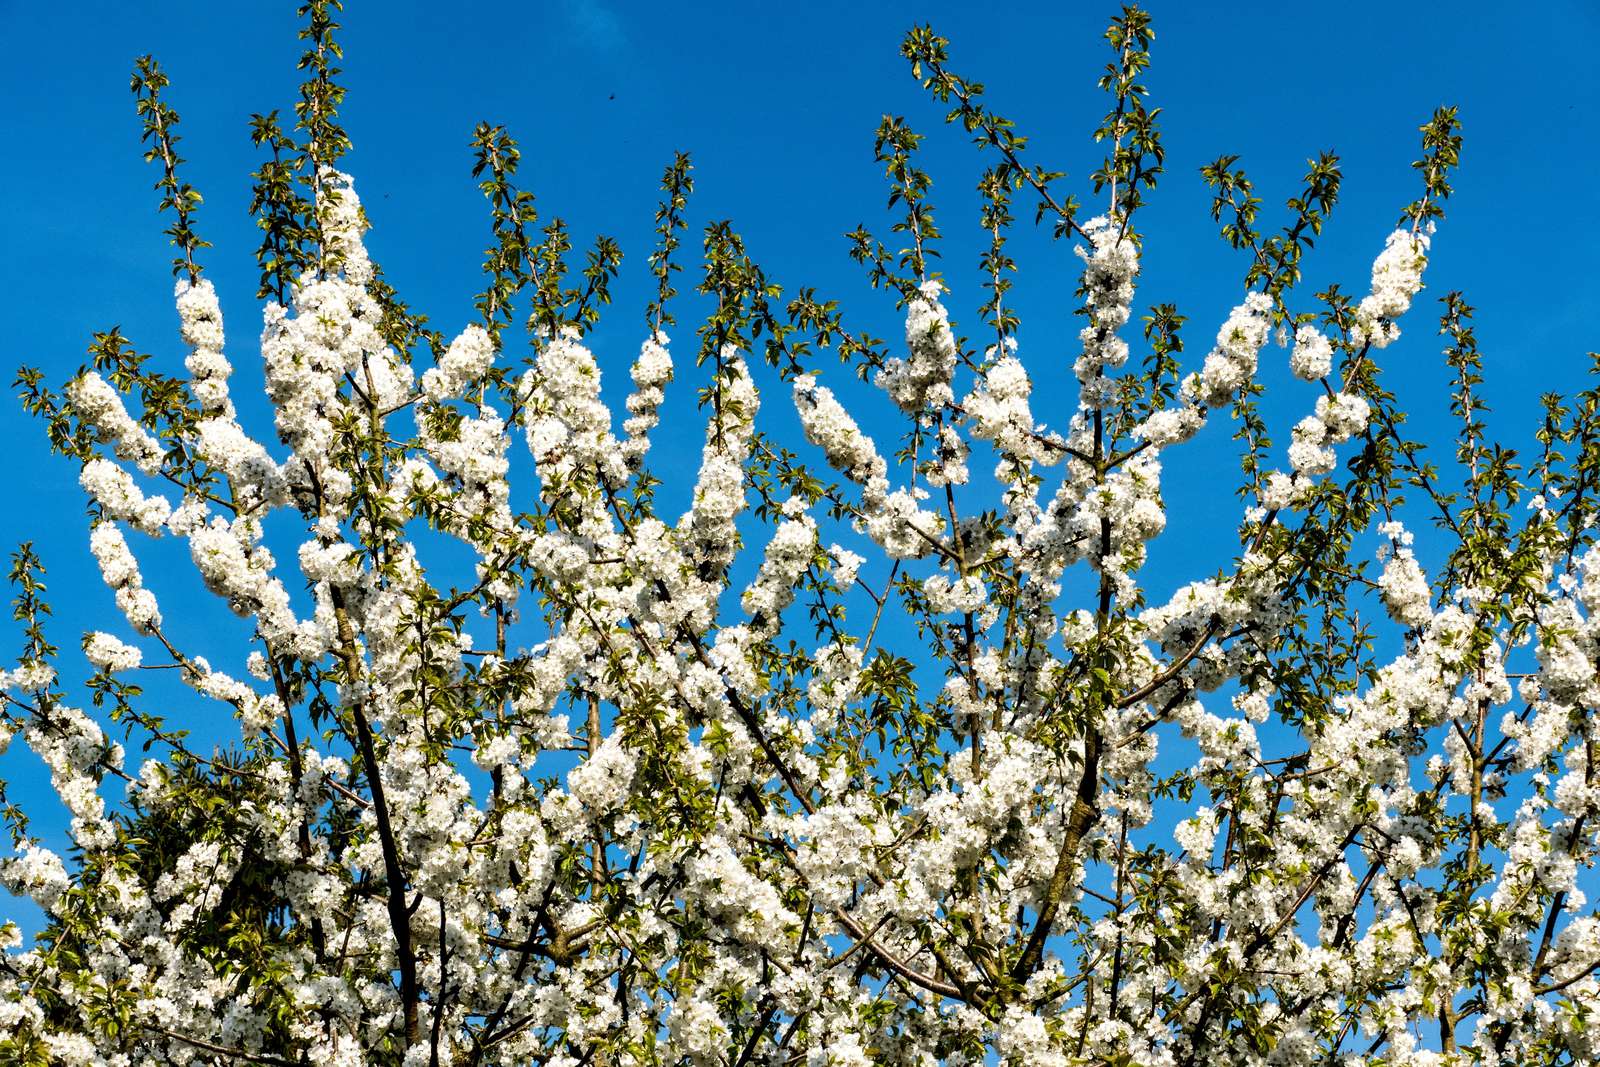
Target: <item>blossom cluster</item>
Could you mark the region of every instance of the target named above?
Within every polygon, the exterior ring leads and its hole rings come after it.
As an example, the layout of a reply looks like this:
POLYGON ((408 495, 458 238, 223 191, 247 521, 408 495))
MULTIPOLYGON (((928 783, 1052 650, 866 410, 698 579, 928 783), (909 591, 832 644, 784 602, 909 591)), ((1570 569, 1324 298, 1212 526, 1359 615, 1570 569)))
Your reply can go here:
MULTIPOLYGON (((495 316, 435 334, 399 301, 366 250, 367 213, 325 139, 306 158, 302 257, 264 312, 259 346, 269 412, 234 396, 217 293, 192 265, 174 297, 187 377, 145 392, 88 371, 38 403, 92 504, 89 548, 124 620, 82 635, 94 711, 71 706, 30 555, 12 569, 28 644, 15 669, 1 672, 0 750, 15 737, 42 762, 67 817, 70 849, 49 849, 1 805, 16 844, 0 858, 0 884, 41 908, 48 928, 32 945, 0 926, 0 1058, 9 1062, 652 1065, 883 1064, 1303 1067, 1329 1062, 1451 1067, 1594 1062, 1600 1048, 1600 930, 1589 872, 1600 855, 1600 604, 1594 399, 1551 413, 1538 466, 1511 468, 1472 416, 1470 360, 1456 347, 1463 489, 1384 433, 1400 413, 1368 371, 1419 294, 1431 240, 1429 199, 1388 239, 1354 308, 1331 291, 1315 313, 1261 247, 1204 355, 1130 329, 1147 241, 1136 220, 1153 133, 1139 97, 1147 25, 1132 7, 1115 22, 1106 214, 1086 222, 1037 184, 1078 248, 1076 406, 1048 420, 1007 315, 996 221, 991 340, 970 352, 959 292, 941 279, 895 278, 905 333, 891 345, 852 332, 803 299, 779 322, 773 284, 708 238, 694 468, 646 470, 676 373, 659 303, 634 361, 620 429, 601 381, 615 369, 589 302, 609 302, 600 251, 576 289, 562 283, 563 228, 531 247, 501 154, 481 163, 501 244, 492 284, 533 307, 526 341, 495 316), (1219 563, 1194 559, 1187 518, 1167 512, 1174 446, 1243 440, 1239 547, 1219 563), (242 620, 249 649, 197 655, 166 624, 139 560, 152 538, 177 539, 214 606, 242 620), (1257 370, 1275 328, 1297 379, 1283 470, 1270 470, 1257 370), (238 720, 237 742, 207 750, 177 720, 194 708, 238 720), (863 397, 805 358, 846 336, 863 397), (119 730, 149 755, 127 767, 119 730), (1415 540, 1420 506, 1441 537, 1415 540), (800 440, 771 436, 797 416, 800 440)), ((1021 146, 944 66, 943 41, 915 31, 906 48, 989 147, 1021 146)), ((301 121, 323 139, 333 100, 311 81, 301 121)), ((1435 131, 1426 192, 1443 196, 1435 131)), ((147 570, 163 594, 191 576, 147 570)))

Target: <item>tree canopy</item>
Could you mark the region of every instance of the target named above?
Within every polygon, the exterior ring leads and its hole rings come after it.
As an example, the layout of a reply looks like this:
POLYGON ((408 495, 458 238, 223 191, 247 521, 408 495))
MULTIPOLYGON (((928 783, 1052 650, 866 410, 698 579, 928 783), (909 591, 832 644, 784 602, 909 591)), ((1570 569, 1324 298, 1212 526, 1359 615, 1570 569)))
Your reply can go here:
POLYGON ((172 87, 154 57, 137 60, 131 85, 173 255, 182 368, 107 330, 65 383, 23 367, 17 388, 90 499, 90 543, 106 586, 107 629, 83 635, 89 710, 59 681, 40 551, 21 546, 9 571, 24 650, 3 678, 0 745, 17 737, 44 762, 72 824, 69 856, 44 847, 17 798, 0 797, 12 844, 0 880, 49 917, 29 945, 14 922, 0 929, 0 1061, 21 1063, 807 1065, 1583 1064, 1600 1057, 1600 921, 1579 887, 1600 846, 1600 549, 1596 545, 1600 388, 1549 394, 1528 448, 1490 435, 1472 307, 1460 292, 1417 307, 1462 145, 1456 110, 1442 106, 1421 124, 1413 194, 1374 242, 1371 275, 1306 294, 1301 269, 1340 200, 1340 159, 1321 154, 1281 210, 1271 210, 1233 155, 1204 167, 1213 219, 1244 265, 1235 307, 1212 314, 1134 300, 1148 234, 1139 225, 1167 162, 1146 79, 1156 36, 1148 13, 1126 6, 1110 22, 1092 169, 1078 182, 1044 164, 928 25, 907 32, 900 51, 952 134, 975 142, 986 248, 974 274, 939 260, 942 226, 910 122, 887 115, 873 141, 895 223, 847 234, 849 253, 905 317, 904 340, 871 337, 829 294, 782 287, 724 221, 690 238, 691 159, 666 164, 647 267, 654 282, 621 426, 601 396, 602 360, 590 346, 624 256, 610 237, 583 250, 519 181, 520 147, 505 127, 478 126, 470 169, 489 210, 481 293, 442 330, 405 300, 370 256, 343 125, 339 0, 307 0, 299 101, 253 119, 262 360, 271 428, 236 404, 199 192, 185 180, 172 87), (1050 419, 1033 410, 1033 379, 1065 369, 1019 346, 1008 241, 1019 215, 1075 248, 1076 407, 1050 419), (1153 540, 1186 537, 1162 502, 1162 456, 1205 447, 1238 478, 1237 551, 1187 562, 1191 576, 1172 597, 1150 598, 1141 576, 1153 540), (172 641, 136 551, 154 537, 182 541, 209 593, 252 627, 251 645, 217 666, 172 641), (1402 328, 1444 338, 1454 438, 1414 442, 1382 371, 1402 328), (696 389, 704 451, 693 472, 651 470, 668 389, 696 389), (234 715, 237 743, 205 751, 157 692, 166 677, 234 715), (1273 440, 1257 370, 1279 357, 1302 383, 1289 440, 1273 440), (657 491, 692 479, 691 505, 672 515, 657 491), (774 435, 763 412, 786 406, 802 432, 774 435))

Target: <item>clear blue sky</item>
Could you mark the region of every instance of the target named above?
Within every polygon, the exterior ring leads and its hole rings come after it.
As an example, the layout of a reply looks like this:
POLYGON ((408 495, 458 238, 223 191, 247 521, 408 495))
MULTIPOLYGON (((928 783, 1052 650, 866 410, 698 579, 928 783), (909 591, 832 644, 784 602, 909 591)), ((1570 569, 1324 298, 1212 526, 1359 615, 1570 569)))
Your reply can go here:
MULTIPOLYGON (((773 280, 842 298, 852 321, 890 339, 900 332, 890 297, 869 291, 840 234, 863 221, 887 237, 883 181, 870 153, 879 116, 892 111, 925 133, 955 318, 975 324, 979 155, 910 78, 897 44, 915 17, 952 39, 952 69, 987 83, 989 103, 1031 136, 1030 156, 1070 175, 1066 186, 1087 201, 1098 150, 1088 138, 1106 104, 1093 83, 1106 59, 1107 3, 963 4, 650 4, 608 0, 476 5, 352 0, 343 18, 351 169, 372 221, 371 250, 409 301, 449 335, 470 321, 489 224, 470 174, 469 132, 479 119, 507 124, 524 145, 523 183, 584 242, 598 232, 617 236, 627 253, 614 307, 594 340, 616 404, 640 338, 656 181, 675 150, 691 151, 697 165, 690 234, 711 218, 731 217, 773 280)), ((1358 293, 1401 207, 1416 196, 1417 127, 1440 102, 1460 105, 1466 149, 1426 283, 1402 341, 1382 354, 1386 379, 1422 428, 1448 432, 1433 297, 1461 288, 1476 306, 1495 418, 1525 444, 1540 391, 1579 388, 1594 330, 1600 124, 1593 44, 1600 36, 1600 5, 1584 0, 1541 4, 1536 18, 1501 3, 1196 4, 1157 0, 1152 101, 1162 107, 1168 170, 1140 224, 1148 239, 1137 306, 1172 300, 1189 316, 1188 355, 1198 361, 1240 292, 1244 262, 1216 237, 1198 167, 1224 153, 1239 153, 1265 202, 1263 228, 1274 228, 1311 155, 1328 148, 1343 156, 1344 196, 1308 268, 1299 310, 1331 279, 1358 293)), ((41 365, 59 382, 81 363, 90 332, 119 324, 137 346, 181 367, 169 263, 126 81, 133 57, 154 51, 173 80, 165 98, 181 112, 185 177, 204 193, 202 261, 223 297, 238 397, 258 392, 255 232, 246 213, 256 156, 246 133, 251 112, 291 108, 297 83, 294 3, 0 3, 0 34, 13 43, 0 73, 8 163, 0 172, 0 366, 41 365)), ((14 404, 0 408, 0 436, 14 489, 0 520, 0 547, 33 538, 51 571, 57 643, 70 649, 114 609, 89 556, 75 469, 47 452, 41 432, 14 404)), ((1070 247, 1030 233, 1031 202, 1018 196, 1021 342, 1044 400, 1070 398, 1075 271, 1070 247)), ((1230 549, 1237 512, 1224 434, 1168 454, 1168 503, 1185 530, 1154 553, 1154 585, 1184 580, 1196 558, 1208 572, 1230 549)), ((237 675, 243 667, 221 653, 246 632, 201 603, 180 545, 145 557, 174 569, 151 576, 175 635, 237 675)), ((682 406, 659 438, 655 466, 668 471, 699 456, 700 427, 682 406)), ((18 798, 38 797, 36 764, 19 746, 0 762, 18 798)), ((1280 348, 1263 352, 1264 380, 1292 389, 1280 348)), ((785 396, 768 392, 769 427, 793 426, 785 396)), ((1311 393, 1271 411, 1296 417, 1311 393)), ((38 829, 59 832, 59 820, 42 810, 38 829)))

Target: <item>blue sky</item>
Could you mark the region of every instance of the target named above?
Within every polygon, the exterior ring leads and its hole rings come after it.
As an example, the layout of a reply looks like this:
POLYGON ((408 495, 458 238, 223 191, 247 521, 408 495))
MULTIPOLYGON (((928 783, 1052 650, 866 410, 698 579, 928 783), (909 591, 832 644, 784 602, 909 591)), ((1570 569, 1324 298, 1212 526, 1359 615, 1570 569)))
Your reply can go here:
MULTIPOLYGON (((406 298, 449 335, 470 321, 489 224, 470 174, 469 133, 480 119, 507 124, 524 148, 523 184, 584 243, 598 232, 616 236, 627 254, 613 307, 594 339, 615 403, 641 336, 656 180, 675 150, 692 152, 697 169, 684 278, 691 278, 697 230, 712 218, 732 218, 753 255, 788 292, 804 284, 843 301, 849 321, 890 339, 901 331, 891 297, 869 290, 841 235, 862 221, 887 238, 886 188, 870 151, 878 118, 893 112, 927 135, 922 163, 934 178, 953 316, 976 328, 977 178, 986 162, 912 80, 897 47, 912 21, 928 21, 952 41, 951 69, 986 83, 988 102, 1030 136, 1030 157, 1069 174, 1065 187, 1092 202, 1085 179, 1100 157, 1089 136, 1106 105, 1094 82, 1104 62, 1108 4, 654 4, 565 0, 535 5, 353 2, 343 17, 351 169, 373 224, 369 247, 406 298)), ((1432 297, 1461 288, 1475 306, 1495 424, 1526 445, 1541 391, 1581 388, 1596 306, 1593 259, 1600 223, 1592 192, 1600 157, 1593 48, 1600 8, 1582 0, 1545 4, 1535 20, 1503 4, 1410 5, 1351 0, 1332 10, 1304 5, 1152 3, 1157 35, 1148 83, 1162 114, 1168 172, 1139 223, 1147 238, 1138 307, 1171 300, 1189 317, 1188 357, 1199 360, 1240 291, 1244 262, 1216 237, 1198 167, 1224 153, 1240 155, 1264 201, 1263 229, 1275 229, 1311 155, 1330 148, 1343 157, 1343 199, 1307 268, 1298 310, 1329 280, 1357 292, 1402 207, 1416 196, 1417 127, 1439 103, 1459 104, 1467 142, 1421 299, 1382 366, 1424 440, 1450 433, 1432 297)), ((0 365, 41 365, 59 382, 81 364, 90 333, 118 323, 138 347, 181 367, 167 250, 126 82, 133 57, 154 51, 173 81, 165 97, 181 113, 185 175, 207 198, 196 225, 213 246, 201 258, 223 298, 239 397, 258 390, 255 232, 248 216, 251 112, 291 108, 297 83, 294 3, 90 2, 66 6, 0 2, 0 34, 16 43, 1 72, 9 162, 0 172, 0 223, 10 254, 0 260, 0 365)), ((71 464, 49 455, 40 430, 14 404, 0 407, 0 434, 14 488, 0 521, 0 549, 32 538, 50 567, 56 643, 70 649, 114 609, 88 554, 82 500, 71 464)), ((1038 384, 1041 418, 1072 397, 1075 262, 1070 247, 1031 230, 1031 202, 1018 196, 1020 346, 1038 384)), ((1211 571, 1233 546, 1232 450, 1218 430, 1168 458, 1168 507, 1183 529, 1153 551, 1153 591, 1211 571)), ((147 555, 172 629, 225 670, 243 672, 224 652, 247 634, 199 594, 179 545, 147 555)), ((658 470, 678 470, 698 457, 701 432, 682 376, 654 455, 658 470)), ((1291 381, 1282 350, 1264 351, 1262 379, 1292 398, 1272 404, 1281 439, 1313 395, 1291 381)), ((39 781, 19 745, 0 765, 26 800, 39 781)), ((768 392, 769 429, 794 428, 783 394, 768 392)), ((664 498, 683 500, 689 482, 669 479, 664 498)), ((693 316, 680 307, 683 366, 693 316)), ((60 826, 41 810, 39 830, 60 826)))

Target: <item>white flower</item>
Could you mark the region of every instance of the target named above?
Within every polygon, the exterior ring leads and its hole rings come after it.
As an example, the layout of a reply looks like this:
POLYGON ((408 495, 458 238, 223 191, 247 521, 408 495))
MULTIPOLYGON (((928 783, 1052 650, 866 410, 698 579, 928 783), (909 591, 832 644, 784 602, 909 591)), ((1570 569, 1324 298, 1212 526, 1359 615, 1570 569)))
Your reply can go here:
POLYGON ((980 578, 970 575, 953 582, 944 574, 936 574, 923 581, 923 591, 928 600, 930 611, 936 614, 953 613, 963 613, 975 611, 983 605, 986 599, 986 590, 980 578))
POLYGON ((829 464, 858 483, 883 478, 888 467, 877 452, 870 438, 864 435, 830 390, 817 384, 813 376, 796 376, 793 387, 794 402, 807 438, 812 444, 822 448, 829 464))
POLYGON ((738 540, 735 519, 745 506, 744 461, 750 454, 759 402, 757 392, 742 356, 729 345, 722 352, 726 376, 720 386, 721 404, 708 427, 691 509, 679 521, 678 532, 689 558, 704 566, 720 568, 732 561, 738 540))
POLYGON ((1132 436, 1160 447, 1188 440, 1203 426, 1204 419, 1200 411, 1188 404, 1155 411, 1133 429, 1132 436))
POLYGON ((176 283, 176 301, 182 337, 191 350, 184 363, 191 375, 191 386, 205 413, 232 416, 233 410, 228 391, 228 382, 231 366, 223 354, 224 338, 222 313, 214 288, 207 278, 193 282, 184 277, 176 283))
POLYGON ((67 399, 72 408, 85 422, 99 431, 100 439, 113 442, 117 456, 135 462, 144 473, 153 473, 159 468, 164 452, 154 437, 129 416, 117 391, 96 372, 90 370, 68 384, 65 391, 67 399))
POLYGON ((1313 381, 1326 377, 1332 369, 1332 348, 1330 340, 1311 324, 1305 324, 1297 328, 1290 357, 1290 365, 1294 374, 1301 379, 1313 381))
POLYGON ((834 544, 829 546, 829 553, 835 562, 832 572, 833 582, 841 592, 850 589, 855 584, 859 570, 865 559, 858 554, 834 544))
POLYGON ((84 652, 87 659, 98 669, 114 672, 137 668, 142 663, 142 654, 140 650, 124 643, 112 635, 102 632, 87 634, 84 643, 84 652))
POLYGON ((1370 416, 1370 407, 1363 398, 1346 393, 1339 393, 1330 398, 1325 395, 1317 398, 1316 415, 1324 423, 1329 441, 1339 442, 1361 433, 1366 429, 1370 416))
POLYGON ((1290 465, 1299 476, 1315 477, 1332 472, 1336 463, 1336 452, 1329 446, 1330 436, 1326 424, 1316 415, 1304 417, 1293 429, 1289 454, 1290 465))
POLYGON ((1422 272, 1426 265, 1430 238, 1425 234, 1413 235, 1410 231, 1401 229, 1391 233, 1382 252, 1373 263, 1371 293, 1360 302, 1357 311, 1358 321, 1366 338, 1374 347, 1383 348, 1398 336, 1398 330, 1392 323, 1409 309, 1412 299, 1422 287, 1422 272))
POLYGON ((940 407, 953 399, 949 384, 955 365, 957 350, 946 309, 938 298, 944 287, 939 281, 929 281, 921 286, 918 293, 908 303, 905 332, 909 358, 891 358, 878 373, 875 383, 887 391, 895 403, 907 413, 916 414, 929 407, 940 407))
POLYGON ((106 584, 115 591, 117 604, 137 632, 149 633, 159 629, 162 621, 154 595, 143 587, 137 561, 130 551, 120 530, 113 522, 97 525, 91 534, 90 545, 106 584))
POLYGON ((595 819, 613 812, 628 799, 636 767, 636 760, 613 734, 595 752, 568 775, 568 791, 595 819))
POLYGON ((32 845, 24 845, 18 857, 0 861, 0 882, 12 893, 29 897, 48 913, 55 904, 70 886, 70 880, 59 856, 47 849, 32 845))
POLYGON ((1391 616, 1397 621, 1409 627, 1422 627, 1432 619, 1432 592, 1426 576, 1409 548, 1399 547, 1390 555, 1379 581, 1380 595, 1391 616))
POLYGON ((475 324, 467 327, 450 345, 435 367, 424 373, 421 380, 422 390, 429 399, 437 403, 458 398, 468 384, 481 378, 493 364, 495 353, 492 339, 483 327, 475 324))
POLYGON ((1092 252, 1080 246, 1074 250, 1084 264, 1082 280, 1090 321, 1079 333, 1083 351, 1073 368, 1080 385, 1080 401, 1088 408, 1102 407, 1106 400, 1109 383, 1105 377, 1105 368, 1121 367, 1127 361, 1128 345, 1116 332, 1129 321, 1134 290, 1133 280, 1139 269, 1137 248, 1114 219, 1102 216, 1089 220, 1082 228, 1093 246, 1092 252))
POLYGON ((172 512, 171 504, 164 498, 159 496, 146 497, 139 489, 130 474, 116 463, 102 458, 95 458, 86 463, 80 474, 80 484, 101 507, 108 518, 125 521, 145 533, 158 534, 172 512))
POLYGON ((635 389, 625 403, 630 416, 623 424, 628 437, 623 446, 624 459, 630 469, 637 469, 649 447, 649 434, 659 421, 659 409, 665 398, 664 388, 672 379, 673 365, 668 347, 669 339, 665 333, 657 332, 642 343, 639 356, 631 370, 635 389))
POLYGON ((1242 304, 1234 308, 1219 331, 1215 348, 1207 355, 1199 379, 1199 396, 1202 402, 1213 407, 1223 404, 1254 375, 1260 350, 1266 343, 1270 330, 1271 299, 1264 293, 1250 292, 1242 304))

